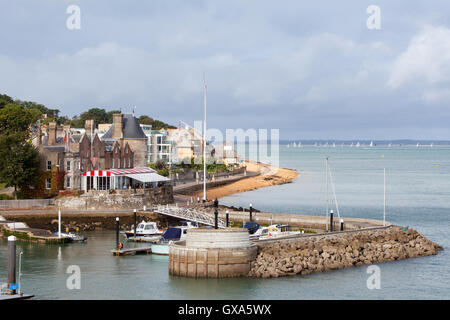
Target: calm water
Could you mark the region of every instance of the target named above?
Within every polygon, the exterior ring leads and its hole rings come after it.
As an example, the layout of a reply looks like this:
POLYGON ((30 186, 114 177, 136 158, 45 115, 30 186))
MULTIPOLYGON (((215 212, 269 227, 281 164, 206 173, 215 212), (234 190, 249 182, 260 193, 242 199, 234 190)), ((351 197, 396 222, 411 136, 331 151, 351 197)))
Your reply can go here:
MULTIPOLYGON (((260 210, 306 214, 323 215, 325 210, 325 157, 329 156, 337 198, 343 218, 353 216, 381 219, 383 214, 383 167, 387 172, 387 219, 396 224, 413 227, 447 249, 435 256, 379 264, 381 271, 381 290, 368 290, 366 284, 368 275, 365 266, 305 276, 273 279, 216 279, 199 280, 169 277, 167 267, 168 257, 148 256, 113 257, 109 251, 114 245, 115 237, 114 232, 88 232, 89 239, 87 244, 55 245, 27 244, 19 243, 18 252, 24 251, 22 283, 23 291, 35 294, 38 299, 450 299, 450 257, 448 250, 450 243, 448 234, 450 223, 450 147, 345 148, 311 147, 298 148, 280 147, 281 166, 296 169, 300 172, 300 177, 290 184, 261 189, 228 197, 221 202, 238 206, 246 206, 250 203, 260 210), (66 289, 67 269, 71 265, 78 265, 81 270, 81 290, 70 290, 66 289)), ((7 280, 7 241, 0 240, 0 280, 7 280)))

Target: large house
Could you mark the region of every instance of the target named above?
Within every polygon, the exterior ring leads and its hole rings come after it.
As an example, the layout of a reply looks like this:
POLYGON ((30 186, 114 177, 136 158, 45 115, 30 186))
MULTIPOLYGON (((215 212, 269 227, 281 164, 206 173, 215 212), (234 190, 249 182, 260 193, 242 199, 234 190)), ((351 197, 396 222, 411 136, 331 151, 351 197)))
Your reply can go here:
POLYGON ((34 142, 39 150, 41 171, 43 171, 44 187, 44 193, 54 193, 62 189, 81 190, 88 191, 92 189, 99 190, 119 189, 139 186, 149 186, 167 179, 156 174, 154 170, 146 167, 147 161, 147 138, 133 115, 113 114, 113 124, 101 139, 95 131, 95 125, 93 120, 86 120, 84 130, 78 129, 83 134, 73 134, 73 130, 68 126, 59 127, 53 122, 46 128, 47 134, 43 135, 39 126, 34 142))

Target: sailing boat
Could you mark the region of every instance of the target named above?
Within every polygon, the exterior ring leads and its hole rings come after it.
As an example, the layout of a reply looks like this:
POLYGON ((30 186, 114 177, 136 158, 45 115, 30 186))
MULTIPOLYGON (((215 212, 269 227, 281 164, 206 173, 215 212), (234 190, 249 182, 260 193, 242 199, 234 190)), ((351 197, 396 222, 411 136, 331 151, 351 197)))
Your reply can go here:
MULTIPOLYGON (((337 199, 334 185, 331 172, 329 165, 328 156, 326 159, 326 232, 328 232, 329 230, 329 221, 328 216, 329 212, 328 207, 329 203, 328 196, 328 188, 329 182, 330 182, 332 189, 334 202, 335 202, 336 209, 338 216, 338 221, 340 222, 344 222, 341 218, 339 207, 337 199)), ((330 227, 330 232, 334 230, 333 226, 334 226, 334 222, 332 226, 331 224, 330 227)), ((330 210, 330 214, 332 214, 334 210, 330 210)))
POLYGON ((300 140, 298 143, 298 147, 301 147, 302 145, 300 140))
POLYGON ((418 142, 416 145, 417 148, 421 146, 420 145, 418 142))
POLYGON ((297 146, 295 142, 293 142, 293 147, 296 147, 297 146))
POLYGON ((374 144, 372 140, 369 146, 372 147, 374 146, 374 144))

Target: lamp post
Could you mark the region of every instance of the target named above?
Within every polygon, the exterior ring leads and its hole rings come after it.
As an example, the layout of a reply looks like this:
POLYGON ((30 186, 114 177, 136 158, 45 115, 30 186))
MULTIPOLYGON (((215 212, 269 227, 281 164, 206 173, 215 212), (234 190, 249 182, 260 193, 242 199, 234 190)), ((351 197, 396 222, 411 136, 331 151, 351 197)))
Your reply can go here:
POLYGON ((252 221, 252 204, 250 204, 249 207, 249 217, 251 223, 252 221))
POLYGON ((206 113, 207 109, 206 108, 206 100, 207 88, 205 76, 204 77, 204 117, 203 138, 203 202, 206 202, 206 113))

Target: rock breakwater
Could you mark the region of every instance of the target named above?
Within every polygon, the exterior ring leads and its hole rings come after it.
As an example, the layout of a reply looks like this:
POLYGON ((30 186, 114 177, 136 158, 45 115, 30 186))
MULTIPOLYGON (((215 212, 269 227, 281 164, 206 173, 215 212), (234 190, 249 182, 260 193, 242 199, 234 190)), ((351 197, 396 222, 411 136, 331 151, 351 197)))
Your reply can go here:
POLYGON ((258 256, 252 263, 248 276, 265 278, 295 275, 304 275, 316 272, 341 269, 351 267, 423 256, 435 255, 443 248, 412 229, 404 231, 399 227, 392 226, 386 229, 368 230, 358 232, 340 233, 330 235, 306 237, 301 239, 258 244, 258 256))

